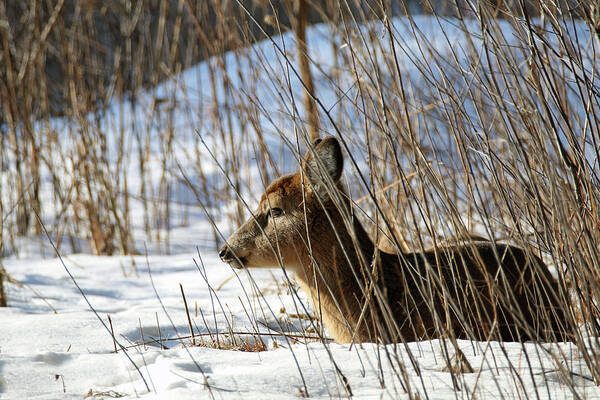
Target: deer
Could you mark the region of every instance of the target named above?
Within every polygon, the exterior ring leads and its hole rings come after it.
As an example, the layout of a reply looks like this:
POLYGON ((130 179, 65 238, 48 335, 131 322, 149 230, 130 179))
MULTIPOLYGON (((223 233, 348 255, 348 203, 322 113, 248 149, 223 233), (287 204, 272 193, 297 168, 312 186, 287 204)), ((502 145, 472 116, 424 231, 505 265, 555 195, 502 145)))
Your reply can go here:
POLYGON ((280 267, 294 273, 301 289, 306 293, 327 332, 338 343, 370 342, 395 343, 447 337, 481 340, 524 341, 565 341, 570 337, 566 325, 566 299, 545 263, 531 251, 513 245, 485 240, 454 242, 415 252, 408 252, 401 249, 394 253, 385 252, 376 246, 354 213, 354 207, 341 181, 344 159, 339 141, 334 136, 316 140, 301 162, 299 171, 279 177, 269 184, 252 216, 229 237, 219 251, 220 260, 236 269, 280 267))

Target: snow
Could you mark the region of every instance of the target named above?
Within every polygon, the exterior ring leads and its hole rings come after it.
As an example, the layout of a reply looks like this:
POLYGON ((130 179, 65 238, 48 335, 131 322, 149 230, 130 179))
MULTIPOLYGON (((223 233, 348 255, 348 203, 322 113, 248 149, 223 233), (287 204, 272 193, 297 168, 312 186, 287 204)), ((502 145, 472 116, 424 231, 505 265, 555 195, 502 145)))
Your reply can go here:
MULTIPOLYGON (((212 230, 201 209, 190 205, 189 224, 174 227, 170 233, 170 256, 162 256, 151 246, 150 255, 103 257, 65 253, 62 259, 97 314, 92 311, 45 239, 19 239, 19 256, 2 260, 5 268, 22 286, 8 284, 9 307, 0 309, 0 399, 112 398, 177 399, 221 398, 294 399, 307 393, 312 399, 347 397, 349 392, 359 399, 463 399, 532 398, 541 399, 600 398, 600 388, 595 386, 580 351, 573 344, 489 343, 458 341, 458 345, 475 372, 456 374, 447 373, 447 359, 453 364, 456 351, 450 343, 437 340, 396 346, 367 344, 353 346, 302 339, 302 327, 313 329, 306 319, 293 317, 311 310, 303 293, 293 294, 280 270, 235 271, 220 261, 210 246, 212 230), (267 351, 253 352, 193 345, 180 286, 184 289, 197 342, 217 336, 222 343, 232 342, 228 332, 235 332, 236 345, 257 345, 257 331, 267 351), (280 334, 281 329, 300 336, 295 343, 280 334), (110 328, 111 322, 115 338, 126 350, 116 351, 110 328)), ((212 128, 203 122, 211 102, 200 82, 208 80, 207 63, 182 73, 176 82, 166 82, 147 97, 168 96, 173 87, 185 87, 175 95, 184 98, 187 106, 176 111, 176 125, 189 131, 178 139, 175 157, 185 166, 187 148, 198 139, 194 130, 197 126, 209 148, 218 151, 219 143, 204 134, 212 128)), ((277 82, 268 82, 272 76, 285 76, 285 67, 270 41, 261 42, 251 49, 271 73, 246 84, 261 86, 254 94, 264 106, 278 96, 277 82)), ((269 147, 285 161, 279 166, 287 173, 296 163, 281 141, 280 130, 292 130, 289 110, 276 109, 260 117, 269 147)), ((331 58, 328 27, 318 26, 309 30, 312 55, 328 69, 331 58)), ((427 64, 417 42, 402 42, 403 62, 409 76, 415 68, 409 61, 427 64)), ((328 109, 339 101, 339 90, 327 84, 326 75, 316 75, 318 94, 328 109)), ((436 42, 441 50, 451 42, 459 50, 461 31, 446 25, 448 37, 439 37, 436 42)), ((440 28, 434 19, 418 18, 416 22, 425 35, 440 28)), ((136 226, 136 246, 143 254, 145 234, 136 226)), ((394 27, 400 38, 409 27, 397 20, 394 27)), ((138 112, 122 111, 141 121, 146 107, 140 106, 138 112)), ((242 68, 229 53, 226 57, 229 69, 242 68)), ((104 121, 109 132, 120 107, 115 104, 111 120, 104 121)), ((141 205, 134 203, 133 221, 141 221, 141 205)), ((219 170, 207 162, 204 169, 217 177, 219 170)), ((131 157, 131 182, 135 182, 135 157, 131 157)), ((353 80, 341 77, 343 88, 352 88, 353 80)), ((179 200, 192 203, 196 199, 184 193, 179 200)), ((56 129, 66 130, 63 121, 55 121, 56 129)), ((244 85, 236 80, 230 82, 240 91, 244 85)), ((299 91, 297 80, 292 82, 293 89, 299 91)), ((259 175, 254 167, 247 174, 259 175)), ((68 167, 59 173, 68 176, 68 167)), ((136 146, 130 137, 129 148, 136 146)), ((290 33, 282 40, 291 41, 290 33)), ((355 143, 357 153, 362 144, 355 143)), ((175 209, 173 219, 179 218, 175 209)))
MULTIPOLYGON (((451 374, 447 371, 442 342, 438 340, 397 346, 378 347, 372 344, 354 346, 315 342, 288 344, 282 336, 261 336, 269 350, 258 352, 192 347, 190 338, 165 342, 167 349, 160 349, 156 342, 128 348, 134 366, 121 351, 114 353, 114 342, 68 277, 60 261, 54 258, 7 260, 4 265, 13 277, 27 285, 21 288, 9 286, 10 308, 0 309, 0 399, 31 399, 80 398, 88 393, 113 393, 133 398, 255 398, 276 399, 297 398, 304 389, 303 378, 311 398, 347 397, 344 385, 335 370, 338 366, 356 399, 409 398, 392 366, 405 368, 413 392, 430 399, 469 398, 474 392, 477 398, 518 398, 522 396, 557 399, 574 396, 550 354, 569 361, 568 369, 580 375, 574 379, 576 393, 588 399, 600 398, 600 389, 594 386, 583 361, 574 345, 459 342, 460 347, 475 372, 456 375, 460 392, 454 392, 451 374), (385 388, 379 382, 378 354, 383 364, 385 388), (411 365, 407 348, 413 356, 421 374, 411 365), (140 370, 150 389, 149 393, 136 368, 140 370)), ((255 313, 259 332, 274 333, 265 326, 275 327, 275 316, 282 318, 281 309, 293 310, 294 299, 282 285, 283 277, 279 271, 254 270, 251 276, 265 298, 253 293, 245 271, 228 281, 236 272, 220 262, 214 254, 202 254, 203 270, 196 267, 194 260, 200 265, 198 253, 167 256, 100 257, 78 254, 63 259, 100 317, 107 323, 109 314, 117 340, 125 346, 159 339, 189 336, 189 330, 179 284, 183 286, 197 334, 215 333, 215 321, 224 341, 228 323, 235 332, 255 332, 255 323, 246 315, 255 313), (196 309, 202 309, 207 322, 206 326, 196 309), (152 280, 163 305, 163 309, 152 287, 152 280), (267 303, 274 314, 264 309, 267 303)), ((286 329, 298 329, 300 322, 295 320, 286 329)), ((253 341, 254 335, 238 335, 244 340, 253 341)), ((455 351, 446 343, 451 358, 455 351)))

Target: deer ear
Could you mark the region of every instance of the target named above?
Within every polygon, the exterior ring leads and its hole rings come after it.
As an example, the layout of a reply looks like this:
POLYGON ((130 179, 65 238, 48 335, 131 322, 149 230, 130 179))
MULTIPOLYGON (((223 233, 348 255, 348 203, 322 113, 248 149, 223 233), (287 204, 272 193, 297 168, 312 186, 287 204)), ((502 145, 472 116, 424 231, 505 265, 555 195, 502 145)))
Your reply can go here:
POLYGON ((307 152, 302 166, 306 179, 314 192, 323 197, 327 195, 327 186, 331 180, 336 184, 341 176, 343 168, 343 157, 340 145, 338 141, 335 137, 328 137, 323 140, 317 139, 314 143, 313 151, 307 152))

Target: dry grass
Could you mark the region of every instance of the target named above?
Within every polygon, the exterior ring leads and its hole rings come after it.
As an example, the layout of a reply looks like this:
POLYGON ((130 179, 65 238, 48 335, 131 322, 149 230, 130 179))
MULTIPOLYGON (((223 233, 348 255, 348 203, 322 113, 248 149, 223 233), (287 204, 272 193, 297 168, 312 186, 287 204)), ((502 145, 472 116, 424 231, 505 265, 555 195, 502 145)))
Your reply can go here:
MULTIPOLYGON (((173 14, 182 21, 178 34, 209 46, 204 50, 215 56, 207 65, 210 81, 201 83, 212 95, 210 103, 188 113, 208 119, 206 131, 196 132, 197 119, 190 118, 175 127, 177 104, 174 88, 144 104, 121 89, 126 81, 141 79, 135 62, 122 68, 117 58, 154 61, 164 72, 149 78, 153 85, 189 66, 180 62, 178 42, 165 33, 151 42, 154 47, 132 47, 127 39, 114 60, 116 66, 111 82, 83 73, 98 68, 97 41, 89 40, 97 33, 82 1, 78 23, 72 26, 60 18, 61 2, 37 18, 19 43, 0 4, 0 64, 9 78, 0 82, 0 99, 5 114, 0 126, 0 254, 18 252, 17 237, 40 233, 32 213, 54 203, 56 215, 44 215, 59 246, 68 240, 72 249, 79 250, 81 237, 96 254, 136 252, 132 229, 131 202, 141 201, 146 239, 169 253, 171 225, 185 224, 190 205, 173 201, 172 193, 181 183, 187 186, 215 226, 212 246, 222 243, 216 222, 229 219, 235 227, 250 213, 244 198, 283 172, 277 152, 267 146, 275 137, 295 157, 302 156, 311 136, 335 135, 349 152, 345 178, 359 207, 357 213, 377 241, 392 250, 419 250, 454 239, 475 240, 473 235, 518 245, 530 254, 542 257, 556 273, 568 314, 566 323, 577 333, 574 340, 594 382, 600 384, 600 354, 586 343, 586 336, 600 337, 598 302, 600 298, 600 115, 597 54, 600 43, 598 10, 592 2, 537 2, 527 5, 506 1, 447 2, 446 10, 424 1, 434 17, 444 20, 449 12, 456 17, 433 37, 422 34, 418 17, 407 16, 402 37, 391 23, 393 16, 404 13, 403 4, 372 0, 363 7, 345 2, 308 3, 330 23, 331 66, 318 75, 313 88, 319 131, 306 122, 302 97, 298 99, 289 82, 295 76, 297 56, 277 39, 272 43, 288 76, 281 76, 243 45, 253 42, 266 25, 236 1, 227 3, 242 18, 237 29, 228 30, 228 9, 218 9, 216 32, 203 32, 201 4, 188 1, 173 14), (66 76, 64 115, 68 140, 58 136, 44 102, 31 102, 32 94, 49 103, 48 80, 42 61, 56 52, 61 55, 66 76), (235 57, 250 64, 246 71, 231 71, 221 53, 229 41, 237 43, 235 57), (319 84, 333 87, 340 104, 327 109, 319 97, 319 84), (121 109, 145 109, 145 119, 128 121, 121 109), (214 151, 223 175, 210 174, 208 150, 214 151), (101 98, 116 98, 117 108, 95 109, 101 98), (60 39, 55 49, 44 44, 46 28, 60 39), (278 104, 263 104, 259 87, 272 93, 278 104), (197 138, 198 148, 179 148, 181 141, 197 138), (436 41, 448 41, 449 52, 440 56, 436 41), (51 199, 40 198, 42 184, 50 186, 51 199), (573 25, 588 26, 590 31, 573 34, 573 25), (127 171, 137 169, 137 182, 129 182, 127 171), (260 178, 250 176, 249 165, 258 166, 260 178), (107 137, 105 121, 110 121, 113 136, 107 137), (268 79, 255 82, 254 77, 267 75, 268 79), (211 139, 205 148, 201 138, 211 139), (186 163, 185 177, 179 165, 186 163)), ((386 353, 398 366, 396 377, 403 387, 410 388, 405 365, 397 354, 386 353)), ((142 35, 147 21, 133 12, 126 20, 142 35)), ((260 348, 260 341, 236 344, 231 347, 260 348)), ((271 14, 268 21, 279 30, 279 15, 271 14)), ((355 265, 356 271, 369 271, 368 265, 355 265)), ((557 354, 556 365, 571 355, 557 354)), ((442 329, 438 336, 454 338, 442 329)), ((311 61, 314 72, 323 67, 311 61)))
POLYGON ((217 339, 204 338, 196 343, 195 346, 202 347, 207 347, 216 349, 249 352, 258 352, 267 351, 268 349, 266 345, 262 340, 249 337, 243 338, 240 337, 236 338, 226 335, 222 335, 217 339))

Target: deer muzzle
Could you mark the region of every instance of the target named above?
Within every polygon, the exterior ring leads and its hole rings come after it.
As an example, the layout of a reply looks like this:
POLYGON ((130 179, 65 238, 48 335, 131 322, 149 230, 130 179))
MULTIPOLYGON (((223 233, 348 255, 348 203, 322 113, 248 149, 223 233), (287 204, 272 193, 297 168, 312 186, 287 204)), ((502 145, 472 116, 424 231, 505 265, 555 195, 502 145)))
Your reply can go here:
POLYGON ((219 256, 223 262, 227 263, 233 268, 238 269, 242 269, 244 266, 244 261, 245 261, 243 257, 239 257, 231 248, 231 247, 226 244, 224 244, 221 248, 219 252, 219 256))

